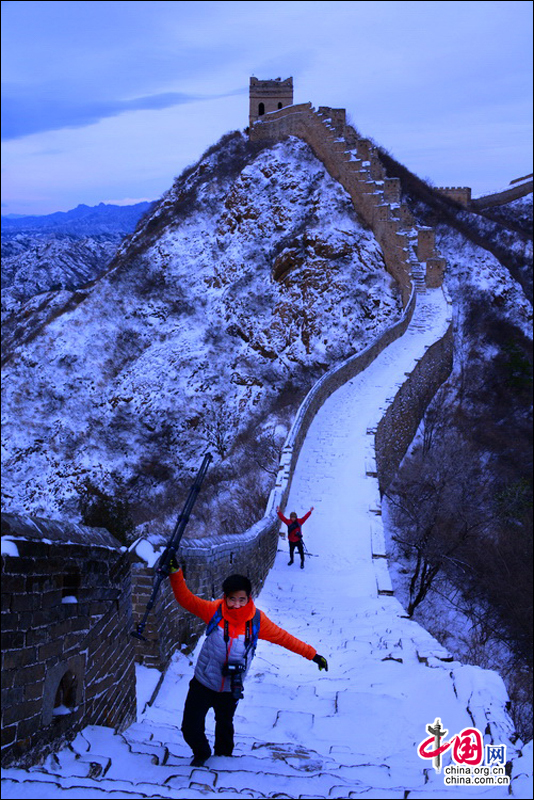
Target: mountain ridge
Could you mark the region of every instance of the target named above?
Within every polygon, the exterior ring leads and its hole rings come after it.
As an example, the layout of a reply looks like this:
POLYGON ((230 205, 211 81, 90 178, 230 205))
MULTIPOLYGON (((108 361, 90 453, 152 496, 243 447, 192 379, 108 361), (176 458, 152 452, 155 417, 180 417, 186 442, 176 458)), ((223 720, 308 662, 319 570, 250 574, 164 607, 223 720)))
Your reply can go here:
POLYGON ((12 217, 6 216, 1 216, 2 235, 21 233, 57 233, 79 235, 95 235, 109 233, 117 233, 124 234, 132 232, 140 217, 149 211, 154 204, 152 201, 143 201, 135 204, 123 206, 101 203, 96 206, 89 206, 81 203, 75 208, 65 212, 56 212, 45 215, 33 215, 12 217))
MULTIPOLYGON (((13 231, 27 232, 35 230, 45 231, 49 229, 56 231, 61 226, 82 219, 87 219, 96 224, 100 220, 111 219, 122 220, 127 228, 130 228, 131 220, 146 212, 154 205, 154 201, 143 201, 126 205, 100 202, 95 206, 89 206, 84 203, 80 203, 67 211, 55 211, 50 214, 24 214, 2 215, 1 220, 4 234, 13 231)), ((99 233, 99 230, 91 230, 93 234, 99 233)))

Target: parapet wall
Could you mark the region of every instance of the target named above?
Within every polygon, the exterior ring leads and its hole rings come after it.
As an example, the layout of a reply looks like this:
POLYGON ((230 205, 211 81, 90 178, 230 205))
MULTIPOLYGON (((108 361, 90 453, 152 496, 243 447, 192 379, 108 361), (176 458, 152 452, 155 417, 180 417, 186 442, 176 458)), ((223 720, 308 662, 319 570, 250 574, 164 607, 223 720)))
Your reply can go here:
POLYGON ((437 191, 459 203, 463 206, 467 208, 471 205, 471 195, 472 191, 470 187, 438 187, 437 191))
POLYGON ((445 381, 451 372, 453 360, 453 332, 451 324, 445 335, 428 349, 413 371, 399 389, 378 425, 375 436, 375 455, 380 494, 383 495, 389 487, 399 468, 401 462, 415 436, 426 409, 439 388, 445 381))
POLYGON ((17 762, 24 765, 35 763, 88 725, 101 725, 122 729, 135 720, 136 704, 134 652, 129 632, 132 626, 131 585, 128 554, 107 531, 20 515, 2 514, 2 537, 7 537, 12 555, 2 555, 2 766, 17 762))
POLYGON ((511 184, 509 188, 499 192, 473 199, 471 203, 471 207, 476 210, 480 210, 493 207, 500 206, 521 198, 533 192, 533 180, 531 176, 530 179, 524 180, 520 183, 516 184, 511 184))
MULTIPOLYGON (((425 289, 426 264, 417 256, 418 229, 408 208, 401 203, 400 182, 396 179, 389 179, 375 147, 370 140, 360 137, 352 127, 346 124, 345 110, 321 107, 315 112, 310 102, 284 108, 266 115, 250 128, 250 139, 279 141, 289 136, 296 136, 307 142, 329 172, 349 193, 356 211, 373 232, 382 249, 387 269, 398 282, 401 288, 403 304, 407 304, 413 285, 420 291, 425 289)), ((438 267, 434 264, 432 286, 441 285, 445 263, 442 258, 438 267)), ((441 258, 435 249, 427 257, 437 259, 441 258)))

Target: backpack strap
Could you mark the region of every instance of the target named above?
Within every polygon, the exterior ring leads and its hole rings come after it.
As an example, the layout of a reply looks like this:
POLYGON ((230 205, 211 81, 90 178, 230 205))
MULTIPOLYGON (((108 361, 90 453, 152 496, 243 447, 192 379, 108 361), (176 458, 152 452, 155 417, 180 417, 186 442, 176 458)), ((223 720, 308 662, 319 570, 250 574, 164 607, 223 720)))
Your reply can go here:
MULTIPOLYGON (((259 636, 260 628, 260 611, 256 609, 254 617, 246 622, 245 645, 247 657, 250 652, 254 656, 259 636)), ((218 625, 223 618, 222 611, 222 601, 207 626, 206 631, 206 636, 209 636, 218 625)), ((228 624, 225 620, 224 636, 225 642, 229 642, 228 624)))
POLYGON ((298 538, 302 538, 302 532, 300 524, 297 519, 296 521, 292 522, 288 527, 288 534, 290 535, 292 534, 298 537, 298 538))
POLYGON ((250 651, 253 658, 256 649, 259 636, 260 629, 261 615, 260 611, 256 609, 254 616, 251 620, 247 621, 246 626, 245 644, 247 656, 250 651))
POLYGON ((209 636, 218 625, 222 619, 222 601, 217 608, 213 616, 209 622, 206 629, 206 636, 209 636))

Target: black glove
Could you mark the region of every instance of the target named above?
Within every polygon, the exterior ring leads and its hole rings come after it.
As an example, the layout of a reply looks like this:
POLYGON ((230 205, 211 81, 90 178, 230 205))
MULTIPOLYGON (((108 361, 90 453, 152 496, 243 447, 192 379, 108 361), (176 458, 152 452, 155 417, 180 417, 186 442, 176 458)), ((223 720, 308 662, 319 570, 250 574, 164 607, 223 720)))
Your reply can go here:
POLYGON ((328 664, 326 659, 322 656, 318 654, 316 654, 313 658, 312 660, 318 665, 320 671, 324 670, 328 672, 328 664))
POLYGON ((180 566, 177 561, 176 556, 172 556, 168 564, 169 574, 179 571, 180 567, 180 566))

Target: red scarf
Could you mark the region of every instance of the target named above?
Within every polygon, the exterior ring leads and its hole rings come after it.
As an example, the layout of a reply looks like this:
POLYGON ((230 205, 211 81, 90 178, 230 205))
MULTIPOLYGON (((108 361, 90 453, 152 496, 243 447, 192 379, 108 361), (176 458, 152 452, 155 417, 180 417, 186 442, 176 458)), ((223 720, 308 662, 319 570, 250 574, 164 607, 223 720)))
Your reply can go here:
POLYGON ((229 624, 229 631, 234 637, 240 632, 244 632, 246 623, 249 620, 253 618, 256 610, 254 603, 250 597, 247 604, 241 607, 231 609, 228 607, 224 598, 222 602, 222 609, 223 619, 227 620, 229 624))

